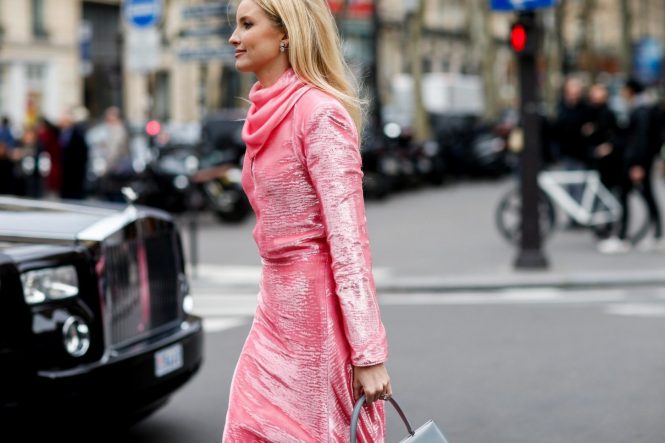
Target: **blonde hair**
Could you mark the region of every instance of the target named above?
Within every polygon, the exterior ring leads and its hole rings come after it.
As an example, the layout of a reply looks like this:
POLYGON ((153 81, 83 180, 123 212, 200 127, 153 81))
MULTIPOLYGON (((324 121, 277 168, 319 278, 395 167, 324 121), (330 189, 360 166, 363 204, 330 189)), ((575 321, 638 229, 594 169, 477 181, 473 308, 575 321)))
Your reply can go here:
POLYGON ((289 41, 288 50, 289 62, 296 75, 304 81, 336 98, 350 114, 360 135, 362 128, 362 101, 359 97, 358 87, 348 65, 343 56, 339 34, 334 18, 325 0, 253 0, 268 16, 273 21, 287 33, 289 41))

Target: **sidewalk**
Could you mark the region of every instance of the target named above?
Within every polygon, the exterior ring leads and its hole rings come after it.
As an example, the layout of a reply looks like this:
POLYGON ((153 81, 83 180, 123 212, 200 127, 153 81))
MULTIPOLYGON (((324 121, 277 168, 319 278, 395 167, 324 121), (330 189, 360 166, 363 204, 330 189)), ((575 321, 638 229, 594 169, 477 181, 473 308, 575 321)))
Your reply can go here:
MULTIPOLYGON (((367 214, 376 283, 379 292, 438 292, 496 290, 511 288, 555 287, 559 288, 650 285, 665 285, 665 252, 641 252, 636 250, 624 255, 602 255, 596 251, 594 238, 588 230, 564 230, 560 225, 543 249, 550 266, 544 270, 516 270, 513 265, 517 251, 500 237, 494 225, 494 209, 501 195, 513 185, 509 178, 498 181, 462 182, 394 195, 384 202, 367 202, 367 214)), ((193 286, 198 289, 227 293, 256 292, 260 273, 260 262, 251 234, 253 218, 238 226, 223 225, 206 218, 201 221, 198 276, 192 279, 193 286)), ((662 206, 665 210, 665 182, 658 176, 657 195, 662 206)), ((187 241, 188 231, 183 228, 183 236, 187 241)))

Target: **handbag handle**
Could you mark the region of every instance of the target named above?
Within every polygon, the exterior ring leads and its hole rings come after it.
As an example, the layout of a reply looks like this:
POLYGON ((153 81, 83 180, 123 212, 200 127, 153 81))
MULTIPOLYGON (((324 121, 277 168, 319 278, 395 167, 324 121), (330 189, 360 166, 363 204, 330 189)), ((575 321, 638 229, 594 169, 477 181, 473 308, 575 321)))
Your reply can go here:
MULTIPOLYGON (((350 430, 351 438, 351 443, 356 443, 357 437, 357 428, 359 417, 360 412, 364 403, 366 399, 365 395, 362 395, 358 400, 355 405, 352 416, 351 421, 351 426, 350 430)), ((412 437, 415 433, 407 419, 404 413, 398 404, 392 396, 388 399, 404 423, 410 436, 411 435, 412 437)))

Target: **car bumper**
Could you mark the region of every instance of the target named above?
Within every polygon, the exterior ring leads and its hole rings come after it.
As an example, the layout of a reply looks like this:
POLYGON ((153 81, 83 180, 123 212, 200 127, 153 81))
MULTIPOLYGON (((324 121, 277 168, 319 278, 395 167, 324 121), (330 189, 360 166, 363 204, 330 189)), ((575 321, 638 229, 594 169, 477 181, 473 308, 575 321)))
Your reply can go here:
POLYGON ((98 362, 62 371, 42 371, 38 372, 30 406, 51 411, 66 407, 69 412, 79 409, 96 414, 108 409, 117 411, 122 410, 124 414, 129 415, 161 402, 192 377, 198 370, 202 362, 203 332, 201 318, 190 316, 177 327, 154 338, 137 343, 121 353, 111 353, 98 362), (156 352, 176 346, 181 348, 181 366, 163 375, 156 375, 156 352), (49 399, 57 399, 54 405, 49 399))

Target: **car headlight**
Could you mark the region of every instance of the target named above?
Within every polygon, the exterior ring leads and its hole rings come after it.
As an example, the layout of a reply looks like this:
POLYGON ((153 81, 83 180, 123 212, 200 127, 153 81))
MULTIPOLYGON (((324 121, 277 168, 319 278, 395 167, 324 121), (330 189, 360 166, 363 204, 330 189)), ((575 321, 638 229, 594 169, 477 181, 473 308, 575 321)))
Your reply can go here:
POLYGON ((77 273, 75 267, 71 265, 49 268, 28 271, 21 274, 21 278, 25 301, 29 304, 36 304, 44 302, 64 299, 76 296, 79 293, 77 273))

